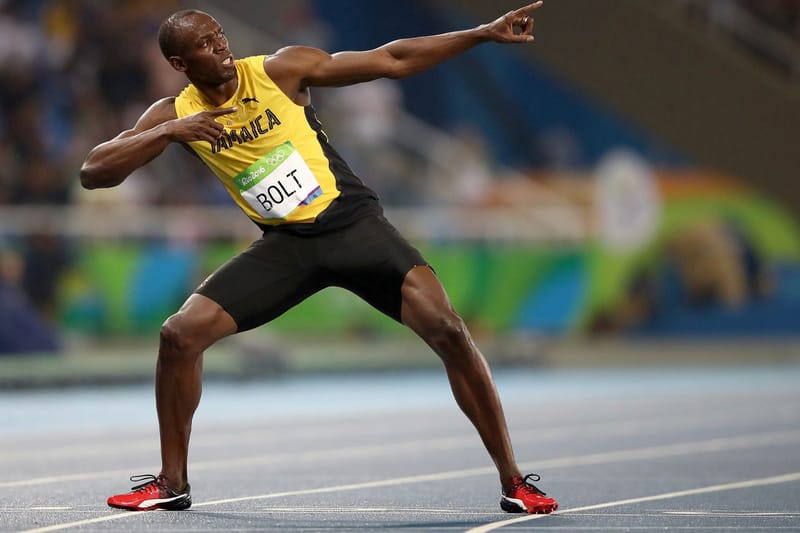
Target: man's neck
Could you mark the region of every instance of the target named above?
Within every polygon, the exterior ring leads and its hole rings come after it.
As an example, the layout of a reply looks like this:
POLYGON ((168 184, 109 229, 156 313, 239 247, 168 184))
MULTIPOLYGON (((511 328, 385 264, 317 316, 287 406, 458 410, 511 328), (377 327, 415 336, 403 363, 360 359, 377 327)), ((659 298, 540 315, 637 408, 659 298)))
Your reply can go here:
POLYGON ((205 84, 192 81, 192 82, 197 88, 206 102, 215 107, 219 107, 230 99, 236 92, 238 88, 238 77, 234 77, 234 78, 220 85, 205 85, 205 84))

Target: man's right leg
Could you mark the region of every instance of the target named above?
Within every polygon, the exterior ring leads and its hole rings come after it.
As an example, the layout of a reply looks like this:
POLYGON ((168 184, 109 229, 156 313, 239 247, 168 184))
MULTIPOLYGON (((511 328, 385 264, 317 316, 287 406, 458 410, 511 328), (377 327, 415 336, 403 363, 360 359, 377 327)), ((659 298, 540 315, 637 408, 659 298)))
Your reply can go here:
POLYGON ((314 265, 315 240, 297 237, 287 233, 273 232, 266 234, 247 249, 224 264, 205 280, 175 315, 171 316, 162 327, 156 378, 156 401, 159 420, 162 456, 162 473, 171 489, 180 490, 187 482, 187 456, 192 417, 200 399, 203 351, 223 337, 267 323, 326 285, 314 265))
POLYGON ((324 273, 317 266, 317 241, 282 232, 268 232, 248 248, 225 263, 206 279, 175 315, 171 316, 162 326, 156 376, 156 398, 161 440, 162 467, 160 476, 146 476, 137 479, 149 481, 133 489, 130 495, 111 496, 108 505, 130 509, 186 509, 191 502, 187 485, 187 455, 193 415, 200 401, 203 351, 221 338, 240 331, 246 331, 267 323, 328 284, 324 273), (155 506, 130 506, 129 501, 157 502, 155 506))
POLYGON ((179 311, 168 319, 161 328, 159 352, 156 373, 156 404, 160 430, 162 465, 161 475, 166 477, 167 483, 173 490, 182 490, 188 482, 187 467, 188 448, 193 415, 201 399, 203 352, 218 340, 237 331, 237 325, 233 318, 211 299, 196 293, 191 295, 179 311))
POLYGON ((188 447, 193 415, 199 403, 202 385, 202 355, 204 350, 221 338, 236 332, 237 326, 233 318, 211 299, 199 294, 193 294, 175 315, 171 316, 161 328, 159 351, 156 372, 156 403, 160 430, 162 466, 159 476, 148 475, 134 476, 131 481, 143 483, 133 488, 131 492, 112 496, 107 500, 108 506, 130 510, 143 510, 160 509, 181 510, 192 506, 187 474, 188 447))

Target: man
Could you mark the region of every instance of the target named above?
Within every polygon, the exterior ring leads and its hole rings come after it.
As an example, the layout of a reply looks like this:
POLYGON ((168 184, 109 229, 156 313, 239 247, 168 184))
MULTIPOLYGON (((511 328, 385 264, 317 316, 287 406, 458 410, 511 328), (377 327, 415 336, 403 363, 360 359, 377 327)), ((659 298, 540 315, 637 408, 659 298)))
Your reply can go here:
POLYGON ((359 180, 331 146, 310 104, 310 87, 343 86, 385 77, 395 79, 416 74, 483 42, 520 43, 533 41, 531 12, 542 6, 541 0, 471 30, 394 41, 370 51, 329 54, 315 48, 291 46, 270 55, 234 60, 221 26, 208 14, 193 10, 177 12, 164 21, 159 31, 159 44, 172 67, 186 75, 190 83, 179 96, 162 99, 146 110, 133 128, 92 149, 81 168, 81 182, 87 189, 116 186, 135 170, 159 155, 171 142, 187 145, 217 175, 240 208, 264 231, 263 237, 208 277, 161 329, 156 375, 156 402, 159 421, 162 463, 160 474, 130 478, 139 484, 132 492, 109 497, 109 506, 131 510, 188 508, 191 504, 187 458, 192 418, 201 396, 202 352, 221 338, 265 324, 325 286, 342 286, 417 333, 442 358, 456 401, 475 426, 497 468, 502 489, 501 507, 508 512, 549 513, 557 508, 557 503, 531 484, 538 476, 521 476, 513 454, 504 416, 488 366, 434 273, 423 258, 384 218, 376 195, 359 180))

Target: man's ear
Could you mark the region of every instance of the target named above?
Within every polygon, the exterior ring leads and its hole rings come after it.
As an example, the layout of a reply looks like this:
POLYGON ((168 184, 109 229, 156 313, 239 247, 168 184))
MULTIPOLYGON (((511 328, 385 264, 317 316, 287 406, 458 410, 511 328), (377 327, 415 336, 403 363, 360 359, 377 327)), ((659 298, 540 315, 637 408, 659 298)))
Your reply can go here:
POLYGON ((181 72, 185 72, 187 68, 186 64, 181 57, 177 56, 171 56, 168 60, 171 66, 177 71, 181 72))

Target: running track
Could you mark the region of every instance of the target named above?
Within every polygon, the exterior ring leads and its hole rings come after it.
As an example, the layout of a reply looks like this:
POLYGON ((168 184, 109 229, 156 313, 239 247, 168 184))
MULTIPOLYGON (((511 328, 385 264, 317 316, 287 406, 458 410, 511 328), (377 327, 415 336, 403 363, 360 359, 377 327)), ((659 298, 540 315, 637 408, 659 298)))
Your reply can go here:
POLYGON ((155 472, 159 463, 152 393, 150 386, 0 392, 0 531, 353 531, 516 531, 527 530, 594 531, 649 530, 714 531, 800 531, 800 365, 779 366, 574 370, 506 369, 495 373, 510 425, 518 459, 526 470, 542 474, 541 488, 558 498, 562 509, 550 516, 509 515, 498 510, 498 481, 477 437, 451 399, 444 375, 432 372, 293 378, 247 383, 207 383, 195 424, 190 466, 194 505, 190 511, 134 513, 108 509, 105 497, 129 489, 128 475, 155 472))

